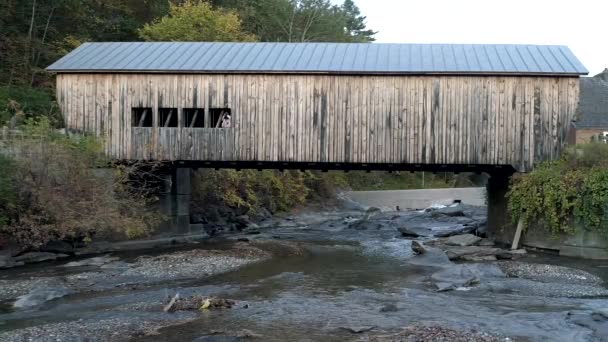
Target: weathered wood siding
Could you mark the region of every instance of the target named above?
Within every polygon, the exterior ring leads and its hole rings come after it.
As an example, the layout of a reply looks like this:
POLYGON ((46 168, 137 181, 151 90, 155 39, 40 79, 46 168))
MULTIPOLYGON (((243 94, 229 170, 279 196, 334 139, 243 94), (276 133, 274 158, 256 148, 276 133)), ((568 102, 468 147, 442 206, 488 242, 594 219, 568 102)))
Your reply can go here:
POLYGON ((557 157, 566 142, 569 125, 578 104, 579 82, 578 77, 421 76, 251 75, 70 74, 58 74, 57 79, 58 100, 69 128, 93 133, 104 138, 108 155, 120 159, 231 161, 280 161, 348 163, 473 164, 513 165, 519 171, 529 171, 536 161, 557 157), (183 128, 182 108, 204 108, 209 121, 209 108, 231 108, 233 129, 183 128), (158 128, 158 119, 154 114, 154 128, 131 128, 131 107, 151 107, 155 113, 159 107, 174 107, 180 109, 179 128, 158 128))

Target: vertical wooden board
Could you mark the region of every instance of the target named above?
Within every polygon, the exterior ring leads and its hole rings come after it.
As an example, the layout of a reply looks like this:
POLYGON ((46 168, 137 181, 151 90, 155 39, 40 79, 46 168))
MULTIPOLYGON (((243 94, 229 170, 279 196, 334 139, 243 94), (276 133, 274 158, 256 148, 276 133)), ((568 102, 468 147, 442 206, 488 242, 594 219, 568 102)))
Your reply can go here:
POLYGON ((551 133, 552 137, 551 144, 552 148, 550 152, 550 158, 553 159, 557 158, 559 154, 561 142, 559 136, 560 123, 559 116, 559 101, 560 97, 559 90, 559 84, 557 83, 561 80, 559 78, 555 78, 550 80, 551 84, 551 92, 552 96, 551 100, 552 102, 551 106, 552 110, 551 115, 551 126, 552 128, 551 133))

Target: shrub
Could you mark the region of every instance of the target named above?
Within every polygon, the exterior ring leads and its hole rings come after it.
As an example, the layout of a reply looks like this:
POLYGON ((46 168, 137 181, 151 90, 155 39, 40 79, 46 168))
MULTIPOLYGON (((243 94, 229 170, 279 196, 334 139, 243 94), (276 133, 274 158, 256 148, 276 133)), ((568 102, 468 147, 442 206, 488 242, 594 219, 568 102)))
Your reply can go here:
POLYGON ((54 239, 81 239, 88 241, 94 236, 117 238, 126 237, 130 238, 147 234, 158 218, 145 210, 146 202, 129 194, 127 188, 120 186, 128 175, 124 170, 114 168, 104 174, 99 172, 98 166, 107 164, 101 150, 102 144, 93 137, 80 137, 72 138, 54 133, 45 117, 37 119, 28 119, 22 129, 23 135, 9 142, 15 155, 11 172, 0 178, 0 188, 5 188, 2 183, 5 178, 14 184, 14 196, 3 196, 6 191, 2 191, 3 203, 14 203, 0 208, 4 213, 5 221, 0 231, 22 245, 35 247, 54 239))
POLYGON ((541 163, 533 172, 513 179, 508 197, 509 210, 515 223, 521 218, 527 228, 532 223, 539 223, 547 227, 553 234, 564 233, 572 234, 576 232, 574 223, 579 223, 591 229, 597 230, 608 234, 608 144, 587 144, 576 146, 566 151, 559 161, 541 163))
POLYGON ((54 100, 54 97, 50 90, 46 90, 24 87, 16 87, 0 86, 0 126, 5 125, 15 116, 21 121, 31 117, 45 116, 49 118, 54 125, 60 121, 58 108, 54 100))
POLYGON ((200 170, 195 173, 193 185, 193 200, 202 206, 217 205, 230 207, 245 212, 256 213, 263 208, 275 212, 286 211, 309 201, 317 200, 333 196, 337 188, 347 185, 338 174, 332 173, 289 171, 282 172, 273 170, 244 170, 240 171, 232 170, 200 170))

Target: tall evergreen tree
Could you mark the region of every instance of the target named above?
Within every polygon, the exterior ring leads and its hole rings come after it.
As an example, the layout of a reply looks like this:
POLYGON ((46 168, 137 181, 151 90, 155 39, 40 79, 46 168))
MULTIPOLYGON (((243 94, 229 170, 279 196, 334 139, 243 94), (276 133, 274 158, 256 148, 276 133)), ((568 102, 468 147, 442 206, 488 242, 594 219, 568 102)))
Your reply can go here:
POLYGON ((360 9, 356 5, 353 0, 345 0, 341 7, 342 12, 346 19, 346 24, 345 28, 349 36, 352 37, 353 41, 362 42, 371 42, 376 40, 373 36, 378 32, 366 28, 366 17, 361 15, 360 9))

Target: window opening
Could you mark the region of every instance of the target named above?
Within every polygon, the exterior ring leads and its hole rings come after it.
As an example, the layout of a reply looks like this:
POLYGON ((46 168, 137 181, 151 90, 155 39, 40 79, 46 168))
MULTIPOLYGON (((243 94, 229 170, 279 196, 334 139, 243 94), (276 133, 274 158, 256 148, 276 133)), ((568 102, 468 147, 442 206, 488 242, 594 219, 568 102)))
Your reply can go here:
POLYGON ((178 127, 178 123, 177 108, 159 108, 159 127, 178 127))
POLYGON ((184 127, 191 128, 204 128, 204 109, 198 108, 183 108, 184 123, 184 127))
POLYGON ((141 107, 132 108, 132 127, 152 127, 153 125, 152 108, 141 107))
POLYGON ((232 117, 230 108, 211 108, 210 110, 211 128, 232 128, 232 117))

